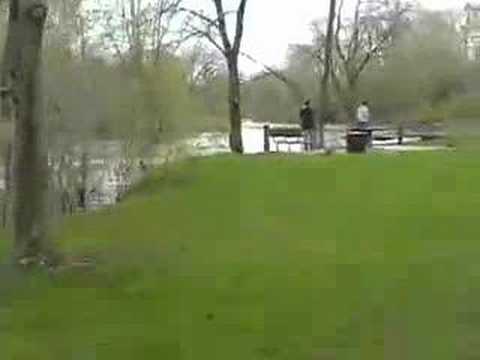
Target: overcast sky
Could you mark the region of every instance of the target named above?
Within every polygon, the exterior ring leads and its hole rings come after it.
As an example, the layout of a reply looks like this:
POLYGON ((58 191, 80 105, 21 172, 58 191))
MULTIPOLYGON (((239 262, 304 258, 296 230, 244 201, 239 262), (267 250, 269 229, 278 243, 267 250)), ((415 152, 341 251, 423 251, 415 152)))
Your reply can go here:
MULTIPOLYGON (((293 43, 309 43, 312 37, 309 25, 316 19, 325 18, 328 12, 329 0, 248 0, 245 29, 245 35, 242 49, 267 65, 280 65, 285 60, 288 46, 293 43)), ((424 8, 439 10, 453 8, 462 8, 467 0, 417 0, 424 8)), ((211 0, 187 0, 192 7, 207 9, 211 9, 211 0)), ((261 69, 244 59, 241 63, 241 70, 247 74, 261 69)), ((239 0, 224 0, 227 9, 232 9, 236 7, 239 0)))

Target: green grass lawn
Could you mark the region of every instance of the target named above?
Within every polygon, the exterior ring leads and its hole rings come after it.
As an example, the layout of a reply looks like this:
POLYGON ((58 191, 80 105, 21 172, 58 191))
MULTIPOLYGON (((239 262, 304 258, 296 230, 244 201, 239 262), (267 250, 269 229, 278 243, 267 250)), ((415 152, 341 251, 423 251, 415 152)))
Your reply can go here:
POLYGON ((0 293, 0 359, 13 360, 121 360, 125 359, 206 360, 241 360, 274 359, 290 360, 377 359, 476 359, 480 353, 480 156, 476 151, 391 155, 315 157, 223 157, 185 162, 175 168, 166 179, 160 173, 152 177, 117 208, 97 214, 70 218, 57 238, 67 253, 95 254, 99 262, 95 271, 70 271, 54 277, 39 274, 26 278, 0 277, 6 290, 0 293))

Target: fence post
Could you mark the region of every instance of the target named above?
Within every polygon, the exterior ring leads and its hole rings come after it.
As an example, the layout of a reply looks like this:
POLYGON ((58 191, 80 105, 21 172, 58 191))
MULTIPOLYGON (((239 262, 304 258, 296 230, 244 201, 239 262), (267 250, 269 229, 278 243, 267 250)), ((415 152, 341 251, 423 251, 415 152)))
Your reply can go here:
POLYGON ((270 151, 270 126, 268 125, 266 125, 263 127, 264 131, 264 151, 265 153, 269 153, 270 151))
POLYGON ((402 145, 403 143, 404 134, 404 130, 403 125, 400 124, 398 128, 398 145, 402 145))

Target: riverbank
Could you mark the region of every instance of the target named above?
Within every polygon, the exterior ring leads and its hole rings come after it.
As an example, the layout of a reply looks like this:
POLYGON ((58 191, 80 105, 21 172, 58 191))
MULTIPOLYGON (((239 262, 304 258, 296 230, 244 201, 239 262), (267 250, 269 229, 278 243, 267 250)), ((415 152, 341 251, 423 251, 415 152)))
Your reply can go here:
MULTIPOLYGON (((206 132, 177 141, 172 144, 162 144, 155 146, 150 146, 143 157, 124 159, 125 146, 122 142, 113 140, 95 141, 72 151, 63 167, 65 168, 62 174, 58 174, 59 158, 51 159, 51 166, 57 169, 54 179, 57 183, 61 177, 63 183, 79 183, 78 177, 82 167, 81 160, 83 153, 87 154, 88 161, 87 165, 86 190, 85 197, 87 210, 95 210, 114 205, 120 200, 129 189, 150 173, 152 169, 164 166, 172 166, 170 163, 191 157, 204 157, 230 153, 227 133, 221 132, 206 132)), ((401 145, 397 145, 397 141, 392 134, 388 134, 392 139, 374 140, 372 151, 390 153, 420 151, 431 151, 446 150, 442 143, 431 146, 422 143, 419 137, 406 137, 401 145)), ((279 127, 297 127, 298 125, 259 123, 244 119, 242 131, 245 153, 246 155, 260 154, 264 153, 264 126, 279 127)), ((325 128, 325 145, 326 151, 322 150, 309 153, 308 155, 318 155, 327 152, 345 153, 346 144, 345 137, 347 126, 340 124, 328 124, 325 128)), ((305 153, 303 148, 300 144, 288 145, 282 144, 277 146, 271 145, 279 152, 301 155, 305 153)), ((68 193, 72 207, 76 208, 78 189, 68 186, 56 184, 56 188, 61 188, 68 193)), ((4 168, 0 166, 0 191, 4 191, 4 168)), ((58 194, 57 202, 61 202, 62 194, 58 194)))
MULTIPOLYGON (((245 157, 227 156, 183 161, 173 165, 167 174, 159 170, 139 185, 119 206, 96 213, 70 217, 57 238, 65 253, 94 257, 94 269, 64 271, 55 275, 39 274, 23 280, 15 280, 11 290, 0 298, 0 339, 4 358, 22 360, 62 360, 68 358, 117 360, 137 358, 182 360, 229 359, 346 359, 367 357, 373 360, 403 358, 465 359, 479 354, 476 315, 480 310, 476 281, 480 251, 476 213, 480 196, 478 153, 431 152, 392 157, 387 155, 312 157, 295 156, 245 157)), ((4 256, 8 248, 0 248, 4 256)))

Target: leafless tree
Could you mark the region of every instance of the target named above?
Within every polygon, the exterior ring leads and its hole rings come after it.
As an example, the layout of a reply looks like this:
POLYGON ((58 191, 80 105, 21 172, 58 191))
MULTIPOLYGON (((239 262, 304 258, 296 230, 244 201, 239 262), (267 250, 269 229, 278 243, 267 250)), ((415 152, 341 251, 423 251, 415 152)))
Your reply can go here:
POLYGON ((333 67, 331 72, 334 85, 344 105, 346 111, 350 118, 354 119, 354 109, 357 102, 357 87, 359 79, 366 67, 373 59, 380 58, 392 44, 398 29, 407 20, 407 16, 412 7, 411 3, 400 0, 357 0, 353 18, 348 21, 343 21, 343 12, 344 0, 340 0, 337 12, 335 36, 335 44, 337 59, 337 66, 333 67))
POLYGON ((101 30, 104 40, 104 46, 109 50, 113 50, 121 60, 130 60, 137 64, 141 64, 146 58, 154 63, 158 63, 165 52, 177 50, 182 42, 181 35, 173 36, 175 32, 172 24, 180 12, 179 10, 184 0, 117 0, 114 7, 108 7, 102 10, 96 9, 95 13, 100 15, 91 14, 102 23, 101 30))
POLYGON ((324 147, 324 126, 328 119, 330 111, 330 105, 329 82, 331 74, 332 62, 332 55, 334 35, 334 27, 336 7, 336 0, 330 0, 330 5, 324 47, 323 72, 320 85, 320 94, 318 114, 318 125, 320 137, 318 146, 322 148, 324 147))
POLYGON ((49 14, 46 21, 45 28, 45 47, 59 47, 68 48, 74 41, 78 35, 76 25, 77 18, 81 16, 81 12, 83 0, 51 0, 48 2, 49 6, 49 14))
POLYGON ((170 49, 177 49, 183 40, 180 36, 173 39, 168 40, 167 37, 170 34, 173 20, 180 14, 179 10, 184 0, 158 0, 153 5, 153 11, 151 31, 151 40, 152 58, 154 63, 158 63, 165 48, 170 49))
POLYGON ((36 259, 47 251, 48 245, 47 209, 48 183, 48 160, 45 141, 46 137, 44 131, 45 126, 43 112, 42 75, 41 58, 44 29, 48 11, 48 6, 46 0, 10 0, 8 32, 4 55, 2 71, 2 87, 7 95, 3 102, 9 102, 9 112, 15 124, 14 145, 13 185, 14 189, 14 218, 15 256, 18 261, 22 262, 28 259, 36 259))
POLYGON ((218 74, 224 70, 223 60, 218 52, 209 49, 199 42, 185 52, 183 56, 184 57, 187 69, 187 81, 191 91, 214 80, 218 75, 218 74))
POLYGON ((216 18, 211 18, 201 12, 193 10, 182 9, 202 24, 197 26, 192 20, 189 25, 191 36, 198 36, 206 39, 217 49, 222 53, 226 60, 228 71, 228 99, 230 123, 230 147, 233 152, 239 153, 243 153, 243 146, 241 130, 241 105, 240 76, 238 63, 244 30, 244 18, 246 10, 247 0, 240 0, 237 10, 235 11, 236 17, 236 27, 233 41, 229 38, 226 18, 229 13, 225 11, 223 1, 221 0, 212 0, 216 11, 216 18))

